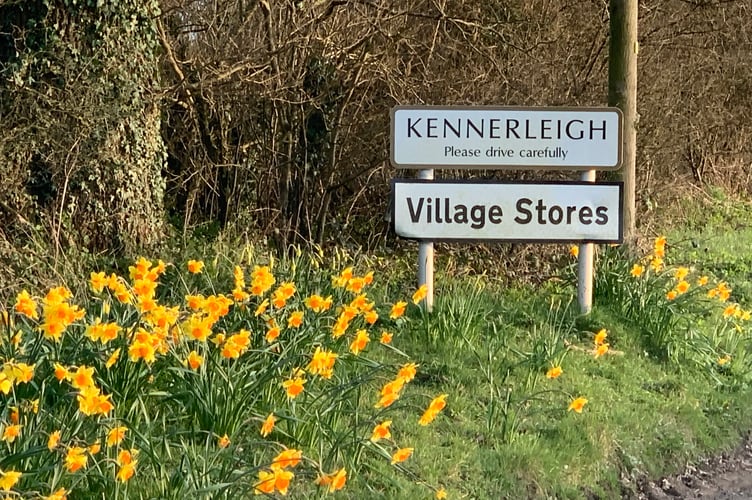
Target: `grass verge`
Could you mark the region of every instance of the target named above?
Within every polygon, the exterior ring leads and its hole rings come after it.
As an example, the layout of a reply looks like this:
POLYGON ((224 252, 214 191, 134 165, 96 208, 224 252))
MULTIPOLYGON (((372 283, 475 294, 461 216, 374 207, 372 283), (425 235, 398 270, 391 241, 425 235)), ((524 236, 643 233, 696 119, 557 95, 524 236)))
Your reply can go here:
MULTIPOLYGON (((93 269, 89 276, 68 276, 55 286, 19 293, 3 308, 0 383, 0 492, 27 498, 243 498, 288 496, 294 498, 610 498, 634 495, 637 480, 670 473, 703 455, 734 446, 751 423, 749 318, 743 253, 697 244, 716 232, 711 224, 689 239, 655 238, 645 255, 635 257, 611 246, 598 248, 594 311, 585 317, 578 314, 572 257, 558 276, 537 287, 505 288, 483 277, 458 279, 438 272, 435 310, 429 314, 415 305, 410 266, 396 259, 352 258, 342 252, 299 254, 280 262, 250 247, 166 263, 142 259, 125 269, 93 269)), ((729 245, 752 235, 740 229, 729 245)))

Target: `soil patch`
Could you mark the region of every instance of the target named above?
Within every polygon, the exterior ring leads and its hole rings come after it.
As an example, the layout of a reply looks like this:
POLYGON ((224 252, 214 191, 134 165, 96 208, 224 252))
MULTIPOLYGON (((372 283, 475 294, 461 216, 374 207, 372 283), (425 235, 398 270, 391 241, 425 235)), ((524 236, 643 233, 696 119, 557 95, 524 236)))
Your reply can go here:
POLYGON ((645 500, 698 499, 731 500, 752 499, 752 434, 748 433, 742 443, 735 450, 702 460, 696 464, 687 466, 681 474, 662 478, 656 481, 642 481, 638 486, 638 499, 645 500))

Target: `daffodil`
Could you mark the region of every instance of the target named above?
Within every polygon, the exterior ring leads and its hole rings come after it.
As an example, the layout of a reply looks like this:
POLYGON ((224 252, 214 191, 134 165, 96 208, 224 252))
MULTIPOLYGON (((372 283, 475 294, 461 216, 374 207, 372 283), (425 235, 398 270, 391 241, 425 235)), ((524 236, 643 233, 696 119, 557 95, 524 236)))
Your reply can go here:
POLYGON ((201 273, 204 267, 204 263, 202 261, 198 260, 189 260, 187 264, 187 268, 190 273, 195 274, 201 273))
POLYGON ((331 474, 322 474, 315 481, 319 486, 327 486, 329 493, 340 490, 345 486, 347 479, 347 474, 346 469, 342 468, 331 474))
POLYGON ((431 423, 441 411, 445 408, 446 404, 446 400, 447 394, 442 394, 434 398, 430 403, 428 407, 420 418, 418 423, 422 426, 425 426, 431 423))
POLYGON ((22 425, 18 424, 11 424, 4 427, 1 440, 8 443, 12 443, 19 437, 21 433, 22 425))
POLYGON ((306 370, 313 375, 319 375, 326 379, 330 379, 333 373, 333 369, 338 355, 332 351, 322 350, 320 346, 317 347, 310 362, 306 367, 306 370))
POLYGON ((302 451, 295 449, 286 449, 278 454, 273 460, 271 466, 272 469, 293 467, 297 466, 300 462, 302 457, 302 451))
POLYGON ((227 434, 225 433, 224 435, 218 438, 218 446, 221 448, 227 448, 231 442, 227 434))
POLYGON ((412 296, 412 300, 414 304, 418 304, 420 302, 424 299, 425 299, 428 293, 428 289, 427 284, 422 284, 414 293, 412 296))
POLYGON ((295 311, 290 314, 287 320, 287 324, 289 328, 299 328, 303 323, 304 311, 295 311))
POLYGON ((415 376, 417 372, 417 364, 413 363, 409 363, 402 366, 399 371, 397 377, 402 380, 406 383, 411 381, 415 376))
POLYGON ((382 439, 387 439, 391 437, 391 433, 389 428, 393 422, 391 420, 387 420, 377 425, 373 429, 371 439, 369 440, 375 443, 382 439))
POLYGON ((38 319, 38 311, 37 313, 38 306, 36 302, 26 290, 22 290, 17 296, 14 308, 15 311, 31 319, 38 319))
POLYGON ((407 302, 399 301, 392 305, 390 312, 390 316, 389 314, 390 319, 396 319, 400 317, 405 313, 407 302))
POLYGON ((294 399, 303 392, 306 381, 302 375, 300 370, 297 370, 293 377, 282 382, 282 385, 286 392, 288 399, 294 399))
POLYGON ((578 397, 571 402, 568 407, 568 411, 574 411, 577 413, 582 413, 584 407, 588 402, 587 398, 582 397, 578 397))
POLYGON ((45 497, 42 497, 42 500, 67 500, 67 490, 64 489, 66 488, 59 488, 59 489, 49 495, 45 497))
POLYGON ((94 386, 94 378, 93 380, 94 367, 88 367, 84 365, 80 365, 75 372, 71 373, 70 378, 71 385, 75 388, 80 390, 86 388, 94 386))
POLYGON ((641 277, 644 272, 645 269, 643 265, 637 263, 635 264, 634 264, 630 272, 631 276, 636 278, 637 277, 641 277))
POLYGON ((0 468, 0 490, 7 492, 11 490, 20 479, 22 475, 22 472, 12 471, 2 471, 0 468))
POLYGON ((189 354, 185 362, 190 369, 195 371, 202 365, 204 360, 202 356, 201 356, 193 349, 189 354))
POLYGON ((64 462, 68 471, 73 473, 81 469, 86 467, 88 461, 87 450, 81 447, 71 447, 67 453, 64 462))
POLYGON ((398 463, 403 462, 408 459, 412 454, 415 448, 399 448, 392 456, 391 464, 394 464, 398 463))
POLYGON ((267 437, 273 430, 277 419, 272 412, 266 418, 263 422, 260 431, 261 437, 267 437))
POLYGON ((597 347, 598 346, 604 343, 608 335, 608 333, 606 329, 600 329, 595 335, 594 339, 594 343, 597 347))
POLYGON ((555 379, 559 377, 563 372, 563 370, 559 364, 548 369, 545 376, 549 379, 555 379))
POLYGON ((597 358, 604 355, 608 352, 609 348, 609 344, 605 343, 601 343, 603 344, 598 345, 594 351, 594 357, 597 358))
POLYGON ((271 343, 278 338, 281 332, 281 329, 277 326, 271 326, 267 331, 265 335, 265 340, 269 343, 271 343))
POLYGON ((350 345, 350 352, 355 355, 358 355, 367 345, 370 341, 370 338, 366 330, 362 329, 357 331, 354 339, 350 345))
POLYGON ((115 446, 120 444, 123 440, 128 430, 128 428, 124 426, 117 426, 108 431, 106 442, 107 446, 115 446))
POLYGON ((111 368, 118 360, 120 356, 121 350, 121 348, 117 348, 108 358, 105 364, 106 368, 111 368))
POLYGON ((51 433, 48 438, 47 446, 50 451, 54 450, 57 446, 58 445, 61 438, 61 432, 60 430, 56 430, 51 433))

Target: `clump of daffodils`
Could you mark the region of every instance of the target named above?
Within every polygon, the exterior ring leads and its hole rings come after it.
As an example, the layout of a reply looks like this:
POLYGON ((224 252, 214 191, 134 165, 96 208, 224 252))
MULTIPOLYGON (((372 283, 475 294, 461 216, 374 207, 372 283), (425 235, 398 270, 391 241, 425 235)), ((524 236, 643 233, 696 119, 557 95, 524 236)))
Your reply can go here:
MULTIPOLYGON (((1 308, 0 391, 9 411, 0 415, 0 433, 11 468, 0 469, 0 490, 12 496, 57 499, 80 495, 111 496, 135 481, 142 492, 161 481, 159 469, 176 458, 162 448, 189 447, 201 442, 202 461, 226 460, 228 471, 239 466, 234 454, 247 449, 261 450, 245 465, 250 483, 233 486, 263 494, 288 494, 298 481, 310 481, 329 492, 345 489, 352 471, 320 454, 335 429, 321 429, 318 414, 335 411, 351 393, 340 388, 362 384, 371 398, 372 415, 359 414, 359 419, 371 418, 376 426, 355 444, 396 465, 409 459, 415 449, 392 442, 392 420, 384 420, 390 406, 405 393, 419 366, 404 359, 389 363, 359 362, 359 358, 376 349, 384 349, 384 357, 397 354, 389 347, 405 321, 406 312, 426 297, 425 285, 403 300, 380 304, 369 295, 375 272, 357 274, 351 266, 327 278, 297 283, 274 271, 273 263, 246 268, 235 264, 226 283, 214 265, 195 258, 180 266, 139 258, 123 277, 115 273, 93 272, 87 277, 88 296, 76 297, 64 284, 40 293, 22 289, 8 309, 1 308), (250 423, 258 426, 255 433, 238 432, 250 423), (235 389, 245 381, 253 390, 235 389)), ((447 393, 434 397, 416 423, 430 425, 446 407, 447 393)), ((232 485, 228 478, 211 476, 206 482, 232 485)))

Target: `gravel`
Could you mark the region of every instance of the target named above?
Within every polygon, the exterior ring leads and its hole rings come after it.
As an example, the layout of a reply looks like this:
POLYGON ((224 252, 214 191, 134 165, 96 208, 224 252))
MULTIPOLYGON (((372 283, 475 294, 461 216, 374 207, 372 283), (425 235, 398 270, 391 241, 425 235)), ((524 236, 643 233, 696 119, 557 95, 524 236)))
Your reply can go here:
POLYGON ((643 500, 703 499, 726 500, 752 499, 752 434, 748 434, 742 443, 735 450, 702 460, 693 465, 688 465, 682 473, 674 476, 665 477, 655 481, 641 481, 638 485, 638 499, 643 500))

